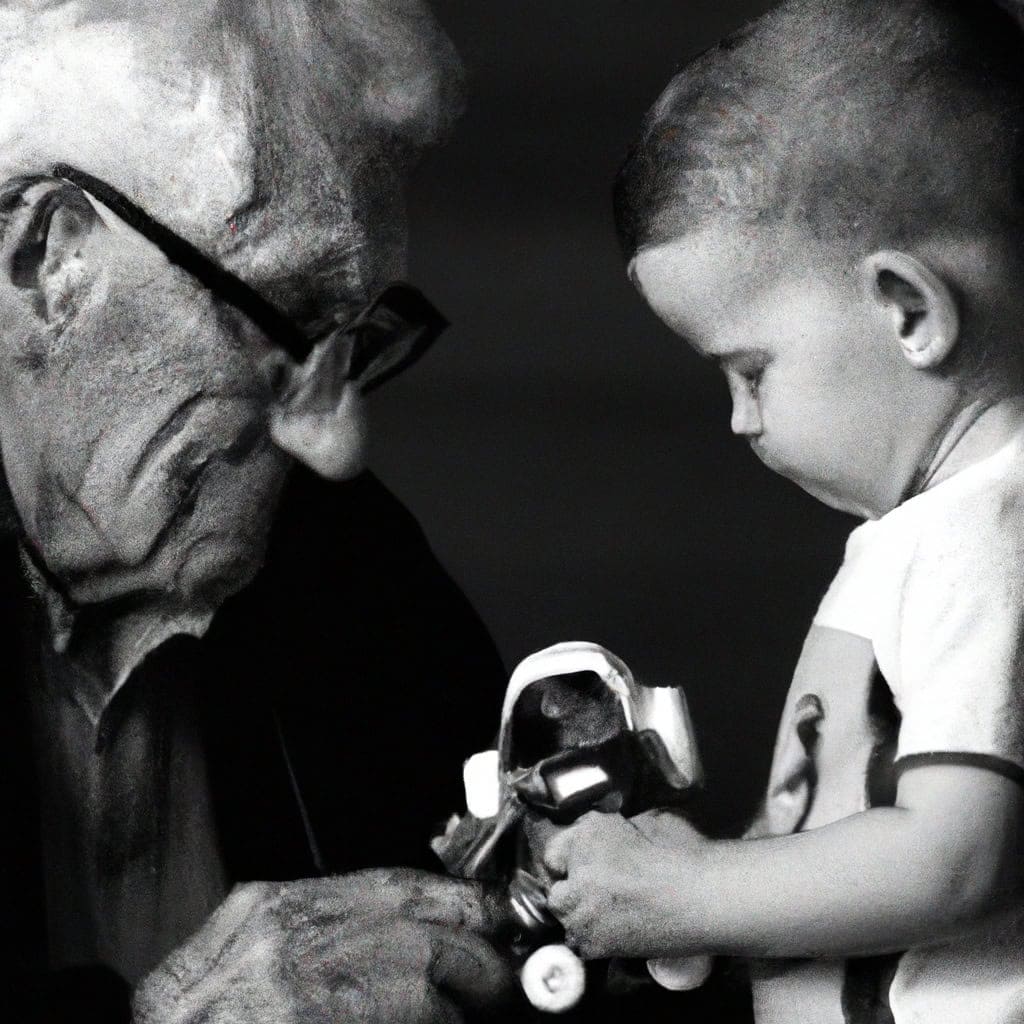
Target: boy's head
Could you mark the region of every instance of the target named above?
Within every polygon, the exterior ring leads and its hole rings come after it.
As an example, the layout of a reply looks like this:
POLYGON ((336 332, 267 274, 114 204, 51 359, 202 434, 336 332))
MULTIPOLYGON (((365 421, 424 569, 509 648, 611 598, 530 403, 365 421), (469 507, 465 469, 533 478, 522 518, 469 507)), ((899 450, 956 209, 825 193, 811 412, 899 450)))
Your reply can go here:
POLYGON ((1021 361, 1013 331, 1024 214, 1019 168, 1024 167, 1024 47, 1015 21, 987 0, 790 0, 694 62, 675 78, 652 110, 616 184, 616 220, 633 276, 658 315, 701 350, 722 360, 734 396, 734 430, 749 437, 767 463, 831 504, 872 515, 894 505, 954 413, 971 397, 993 393, 1019 377, 1021 361))

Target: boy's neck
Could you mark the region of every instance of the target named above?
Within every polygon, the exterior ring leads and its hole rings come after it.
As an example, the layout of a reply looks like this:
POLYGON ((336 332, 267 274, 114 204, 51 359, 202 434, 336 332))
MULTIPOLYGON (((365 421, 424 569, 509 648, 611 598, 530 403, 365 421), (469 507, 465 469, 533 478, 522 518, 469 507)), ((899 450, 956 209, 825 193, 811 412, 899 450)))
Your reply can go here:
POLYGON ((1024 395, 1014 395, 997 399, 978 398, 964 406, 951 418, 937 438, 937 443, 923 461, 905 496, 909 497, 928 489, 995 453, 1007 443, 1013 435, 1024 428, 1024 395))

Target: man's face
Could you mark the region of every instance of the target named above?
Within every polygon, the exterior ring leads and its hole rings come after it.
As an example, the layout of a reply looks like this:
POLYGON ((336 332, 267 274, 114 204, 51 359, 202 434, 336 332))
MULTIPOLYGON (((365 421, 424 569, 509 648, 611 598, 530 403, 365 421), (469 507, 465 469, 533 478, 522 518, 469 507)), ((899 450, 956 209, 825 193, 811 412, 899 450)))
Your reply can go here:
MULTIPOLYGON (((347 318, 384 284, 403 272, 405 225, 400 192, 410 155, 444 131, 455 57, 418 0, 258 0, 236 7, 198 2, 186 17, 156 0, 81 0, 44 6, 15 0, 0 15, 0 187, 64 162, 105 180, 315 334, 347 318)), ((170 264, 148 240, 114 219, 103 222, 80 193, 50 181, 9 193, 0 270, 0 446, 11 491, 30 545, 77 602, 95 602, 126 594, 212 607, 258 568, 287 460, 268 440, 267 413, 275 361, 269 343, 247 319, 170 264), (45 222, 78 236, 52 247, 65 258, 38 257, 46 287, 34 287, 13 264, 35 210, 52 201, 61 212, 45 222)))
POLYGON ((29 543, 77 601, 106 600, 129 593, 159 591, 169 602, 215 604, 251 576, 262 550, 270 515, 286 461, 271 443, 266 428, 274 350, 253 326, 174 266, 151 243, 103 210, 103 217, 76 186, 50 179, 8 192, 0 257, 0 432, 5 472, 29 543))
POLYGON ((793 229, 763 230, 750 234, 725 226, 705 229, 639 252, 631 267, 632 276, 653 310, 671 329, 723 369, 732 397, 731 430, 748 441, 756 454, 768 466, 832 507, 867 516, 880 514, 898 423, 898 388, 906 372, 896 347, 883 340, 876 306, 855 271, 793 229))

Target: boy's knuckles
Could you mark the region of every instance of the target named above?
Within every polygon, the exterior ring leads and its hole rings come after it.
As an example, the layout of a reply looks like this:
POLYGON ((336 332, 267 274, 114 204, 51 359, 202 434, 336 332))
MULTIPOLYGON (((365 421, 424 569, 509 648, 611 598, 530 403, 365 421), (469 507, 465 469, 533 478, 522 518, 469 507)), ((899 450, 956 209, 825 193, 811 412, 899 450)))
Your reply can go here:
POLYGON ((565 873, 569 833, 565 831, 560 831, 549 837, 543 844, 541 852, 541 860, 544 866, 553 874, 559 875, 565 873))
POLYGON ((572 827, 571 831, 574 847, 592 848, 607 841, 609 837, 615 834, 617 825, 623 824, 624 820, 618 815, 593 811, 589 811, 579 819, 572 827))
POLYGON ((573 883, 569 881, 560 881, 553 884, 548 892, 547 903, 550 909, 559 917, 568 914, 575 909, 578 902, 578 891, 573 883))

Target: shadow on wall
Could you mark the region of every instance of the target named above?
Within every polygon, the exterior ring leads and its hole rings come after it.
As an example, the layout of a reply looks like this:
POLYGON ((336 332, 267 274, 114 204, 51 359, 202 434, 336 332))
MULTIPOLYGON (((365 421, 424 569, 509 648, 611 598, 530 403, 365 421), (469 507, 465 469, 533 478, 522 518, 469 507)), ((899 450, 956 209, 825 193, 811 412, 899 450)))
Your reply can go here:
POLYGON ((729 432, 725 385, 650 315, 626 279, 609 212, 611 180, 644 113, 681 63, 771 4, 763 0, 644 0, 523 1, 509 6, 440 1, 434 7, 467 62, 469 107, 453 141, 422 165, 413 193, 411 278, 433 297, 455 325, 428 360, 375 399, 375 468, 417 514, 445 564, 463 585, 493 631, 509 666, 532 650, 562 639, 592 639, 615 649, 647 682, 683 684, 697 722, 717 828, 735 830, 752 810, 764 785, 777 716, 809 617, 839 559, 850 523, 768 473, 729 432))

